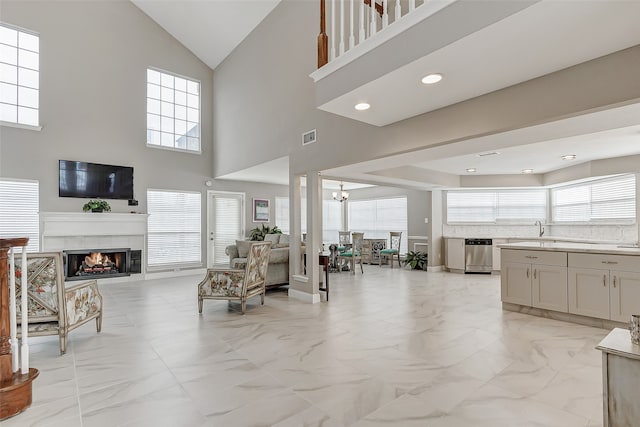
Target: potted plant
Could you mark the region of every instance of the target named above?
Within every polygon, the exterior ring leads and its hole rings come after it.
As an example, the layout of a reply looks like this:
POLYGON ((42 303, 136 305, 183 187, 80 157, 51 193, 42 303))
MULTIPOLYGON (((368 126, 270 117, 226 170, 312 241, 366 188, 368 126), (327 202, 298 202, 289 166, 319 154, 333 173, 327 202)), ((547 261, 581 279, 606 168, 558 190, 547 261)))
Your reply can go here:
POLYGON ((263 241, 267 234, 282 234, 282 232, 276 225, 272 228, 263 224, 260 226, 258 226, 251 230, 249 236, 251 241, 263 241))
POLYGON ((427 266, 428 256, 426 252, 416 251, 409 251, 405 256, 403 263, 405 266, 408 265, 413 269, 419 269, 426 270, 427 266))
POLYGON ((101 200, 97 199, 99 200, 91 200, 84 205, 83 207, 83 211, 86 212, 90 211, 92 212, 96 212, 111 211, 111 208, 108 202, 101 200))

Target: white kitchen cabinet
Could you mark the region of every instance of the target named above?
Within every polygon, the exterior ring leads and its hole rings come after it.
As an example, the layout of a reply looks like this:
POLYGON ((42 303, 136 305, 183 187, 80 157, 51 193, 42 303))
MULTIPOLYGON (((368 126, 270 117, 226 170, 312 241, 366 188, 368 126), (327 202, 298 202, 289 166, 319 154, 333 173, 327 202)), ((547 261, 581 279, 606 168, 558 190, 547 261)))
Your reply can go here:
POLYGON ((508 239, 492 239, 492 271, 501 271, 501 249, 497 246, 501 244, 507 243, 508 239))
POLYGON ((571 254, 569 256, 569 275, 568 279, 569 301, 569 312, 577 314, 623 322, 628 322, 632 314, 640 313, 640 265, 637 257, 621 255, 597 254, 571 254))
POLYGON ((501 281, 501 296, 503 302, 513 303, 564 312, 567 312, 567 254, 563 252, 547 252, 503 249, 501 255, 502 260, 501 281))
POLYGON ((465 238, 447 238, 445 241, 445 265, 447 269, 452 270, 456 270, 465 271, 465 238))

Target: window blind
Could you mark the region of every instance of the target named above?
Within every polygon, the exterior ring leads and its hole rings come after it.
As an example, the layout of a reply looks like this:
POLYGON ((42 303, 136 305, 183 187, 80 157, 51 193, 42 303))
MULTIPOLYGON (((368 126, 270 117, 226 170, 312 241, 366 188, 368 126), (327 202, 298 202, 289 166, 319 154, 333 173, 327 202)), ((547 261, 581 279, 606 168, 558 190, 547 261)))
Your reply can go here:
POLYGON ((332 199, 330 200, 323 200, 323 240, 328 250, 328 245, 338 242, 338 232, 342 230, 342 203, 336 201, 332 199))
POLYGON ((29 237, 27 251, 31 252, 35 252, 39 251, 39 185, 38 181, 0 179, 0 237, 4 238, 15 237, 29 237))
POLYGON ((290 234, 289 217, 289 197, 275 197, 275 215, 276 225, 281 229, 284 234, 290 234))
POLYGON ((212 216, 213 214, 213 260, 214 264, 228 264, 229 258, 225 251, 227 246, 235 244, 235 240, 244 240, 244 230, 242 216, 243 214, 244 194, 215 194, 213 197, 212 216))
POLYGON ((573 222, 634 221, 636 216, 636 188, 634 175, 624 175, 600 180, 555 188, 551 190, 552 196, 552 218, 554 222, 573 222))
POLYGON ((537 190, 510 190, 488 191, 475 190, 453 191, 447 191, 447 223, 494 223, 498 222, 511 223, 526 223, 538 220, 545 220, 547 209, 547 190, 537 190))
POLYGON ((149 216, 148 223, 148 263, 150 267, 156 266, 201 263, 201 192, 184 192, 165 190, 147 190, 147 204, 149 216))
POLYGON ((394 231, 402 231, 400 253, 407 253, 408 228, 407 213, 407 197, 398 197, 396 198, 391 198, 367 200, 348 200, 348 229, 351 231, 365 232, 365 239, 376 238, 389 240, 389 232, 394 231))

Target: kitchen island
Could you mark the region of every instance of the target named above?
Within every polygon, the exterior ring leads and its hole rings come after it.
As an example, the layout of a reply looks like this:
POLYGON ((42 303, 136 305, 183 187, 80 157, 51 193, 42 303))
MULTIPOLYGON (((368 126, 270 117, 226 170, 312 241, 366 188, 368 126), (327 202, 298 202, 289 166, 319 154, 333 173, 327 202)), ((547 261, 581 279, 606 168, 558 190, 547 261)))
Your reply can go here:
POLYGON ((561 242, 535 241, 499 245, 501 253, 501 296, 504 309, 600 327, 609 328, 627 324, 632 314, 640 314, 640 248, 630 245, 596 244, 561 242))

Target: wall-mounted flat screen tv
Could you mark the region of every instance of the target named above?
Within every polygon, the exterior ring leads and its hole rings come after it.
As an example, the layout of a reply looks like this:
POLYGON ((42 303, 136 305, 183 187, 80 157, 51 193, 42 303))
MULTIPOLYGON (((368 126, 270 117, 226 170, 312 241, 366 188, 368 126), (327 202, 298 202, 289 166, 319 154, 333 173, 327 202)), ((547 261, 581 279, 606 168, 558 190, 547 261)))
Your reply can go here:
POLYGON ((133 173, 133 167, 111 165, 65 160, 59 160, 59 197, 91 198, 114 199, 134 199, 133 173))

